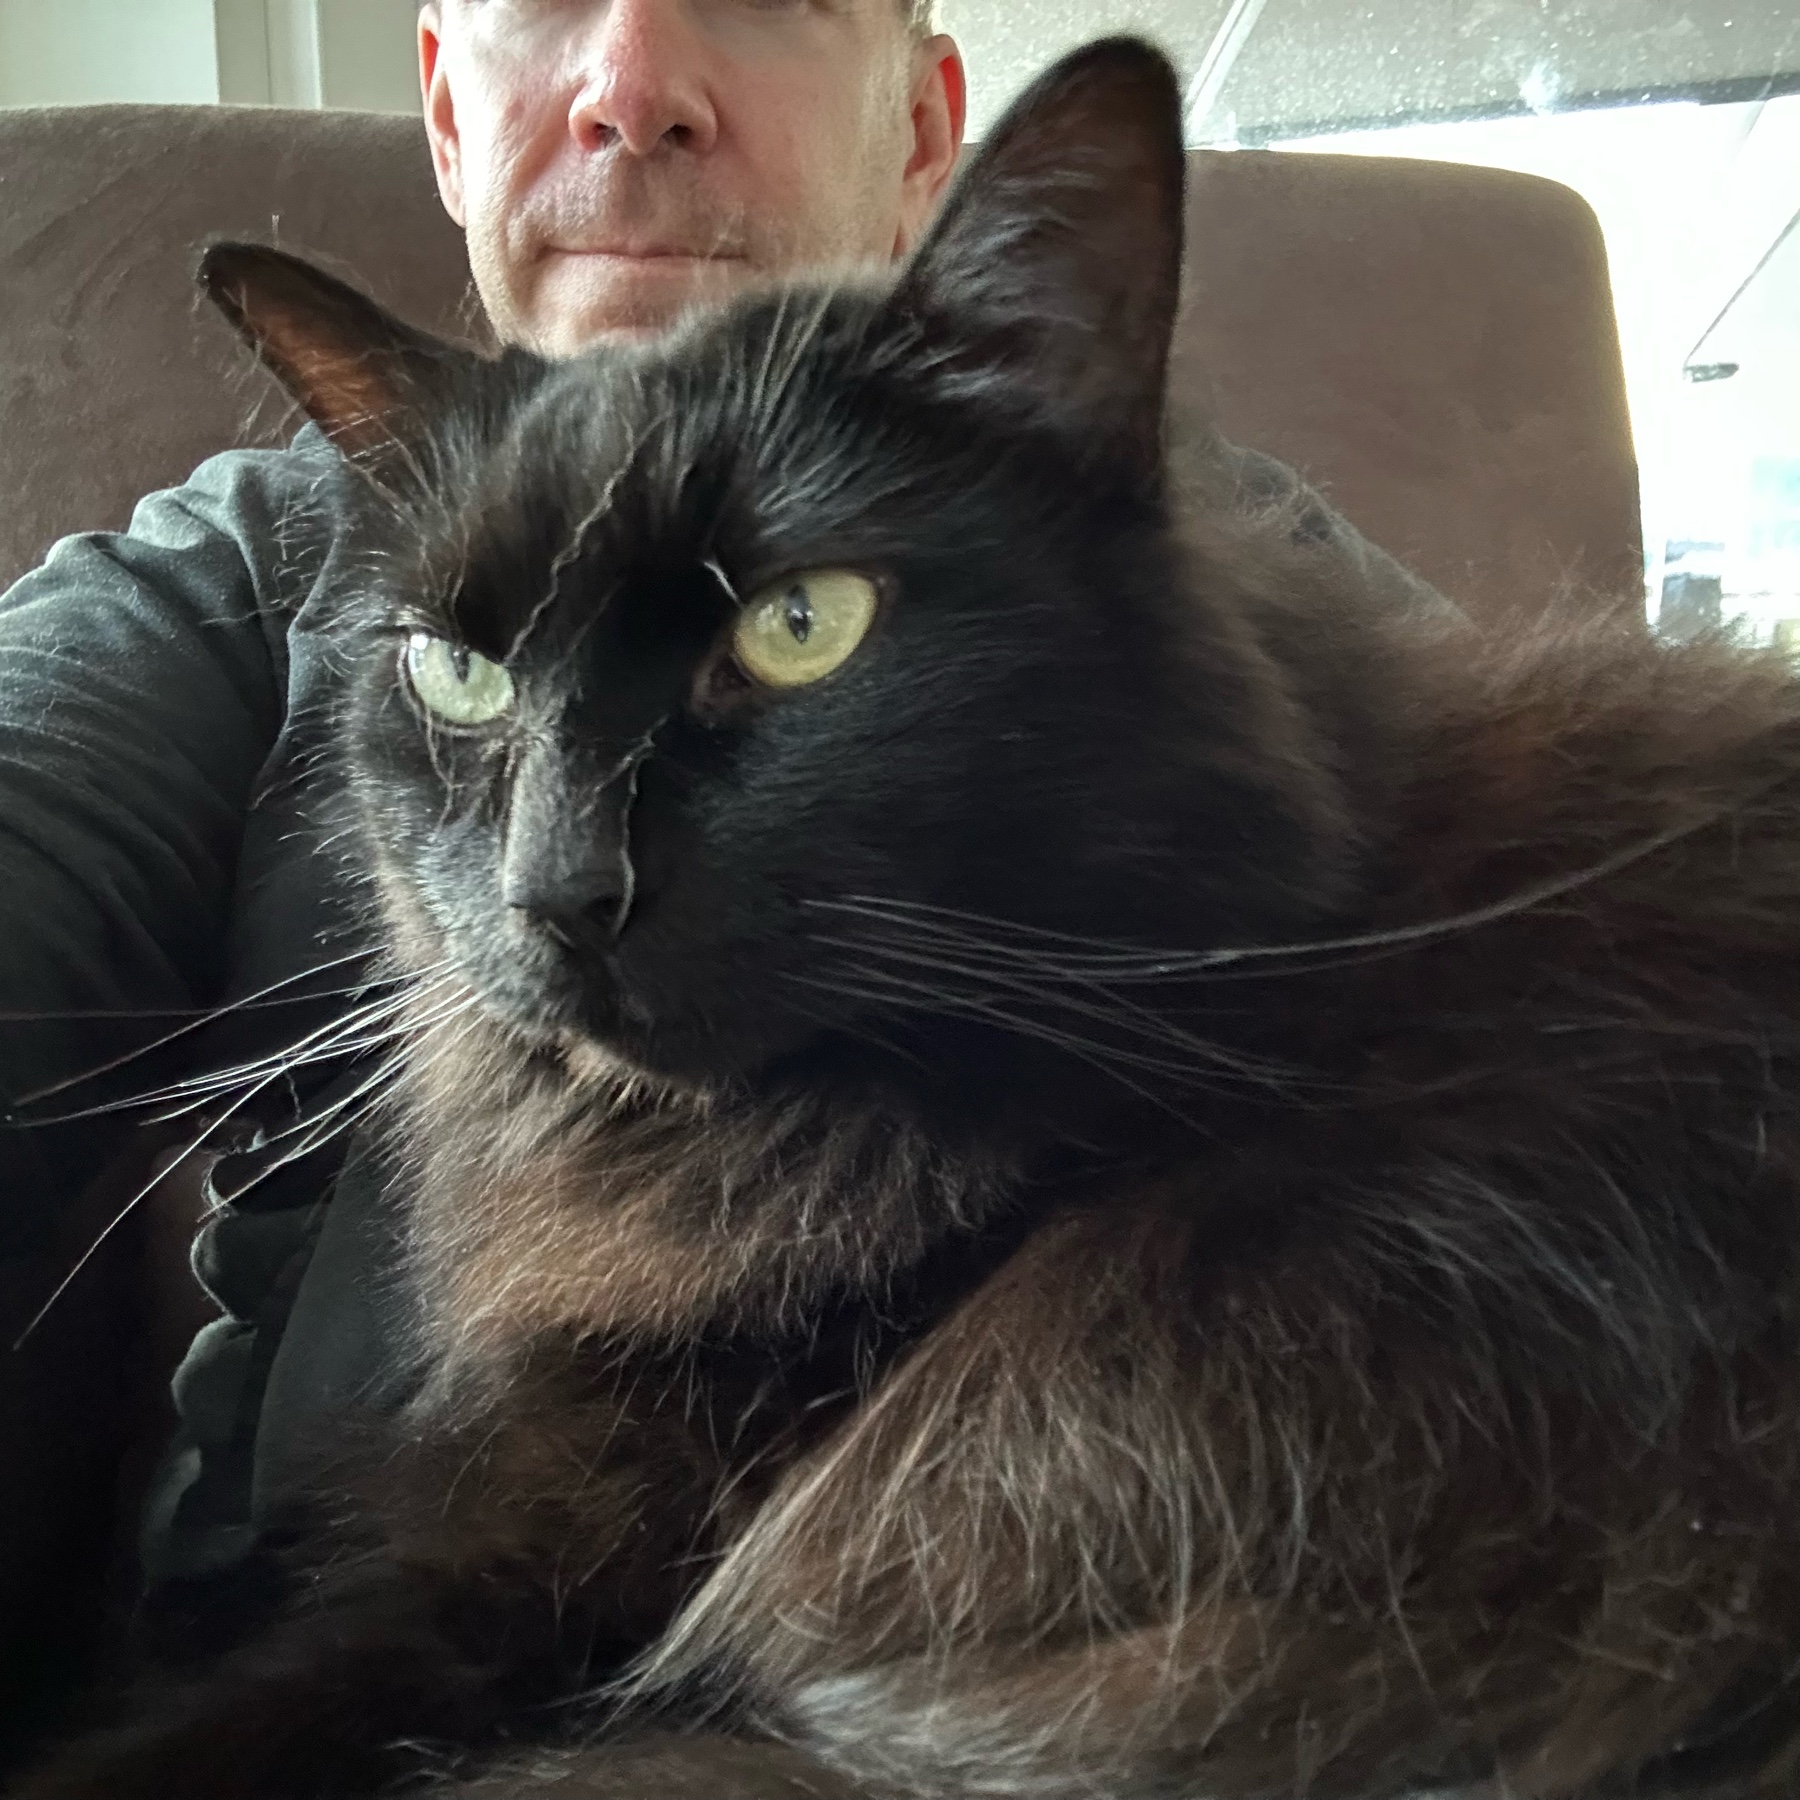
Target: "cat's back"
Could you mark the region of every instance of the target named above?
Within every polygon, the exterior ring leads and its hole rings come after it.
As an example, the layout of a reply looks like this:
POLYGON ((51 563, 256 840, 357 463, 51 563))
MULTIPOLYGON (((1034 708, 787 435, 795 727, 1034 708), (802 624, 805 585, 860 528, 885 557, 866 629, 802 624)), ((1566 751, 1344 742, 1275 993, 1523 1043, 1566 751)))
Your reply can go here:
POLYGON ((1552 614, 1520 630, 1421 638, 1405 769, 1381 862, 1379 922, 1395 925, 1490 911, 1632 949, 1709 939, 1723 956, 1788 942, 1800 928, 1800 672, 1778 651, 1747 648, 1720 636, 1673 644, 1615 621, 1585 622, 1552 614))
POLYGON ((1415 685, 1399 698, 1409 749, 1382 840, 1373 848, 1370 901, 1339 951, 1277 959, 1263 990, 1321 1076, 1310 1113, 1371 1126, 1371 1144, 1401 1142, 1466 1165, 1541 1172, 1547 1194, 1578 1164, 1638 1207, 1671 1183, 1722 1211, 1764 1209, 1765 1222, 1800 1219, 1800 678, 1783 655, 1714 638, 1677 645, 1622 626, 1549 617, 1526 630, 1419 640, 1415 685))

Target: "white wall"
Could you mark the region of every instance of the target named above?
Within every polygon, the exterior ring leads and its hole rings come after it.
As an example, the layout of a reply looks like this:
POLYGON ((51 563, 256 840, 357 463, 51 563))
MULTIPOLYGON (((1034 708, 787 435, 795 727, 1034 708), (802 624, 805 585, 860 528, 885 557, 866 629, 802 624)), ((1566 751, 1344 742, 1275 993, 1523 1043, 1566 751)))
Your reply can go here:
POLYGON ((22 106, 113 101, 268 104, 417 113, 419 109, 415 47, 416 0, 0 0, 0 105, 22 106))
POLYGON ((0 105, 30 105, 122 100, 206 102, 218 99, 213 0, 0 0, 0 105))
POLYGON ((416 0, 316 0, 321 91, 323 105, 386 112, 419 112, 420 102, 415 45, 418 10, 416 0))
POLYGON ((217 98, 238 104, 266 104, 272 100, 270 81, 270 25, 268 0, 214 0, 217 98))

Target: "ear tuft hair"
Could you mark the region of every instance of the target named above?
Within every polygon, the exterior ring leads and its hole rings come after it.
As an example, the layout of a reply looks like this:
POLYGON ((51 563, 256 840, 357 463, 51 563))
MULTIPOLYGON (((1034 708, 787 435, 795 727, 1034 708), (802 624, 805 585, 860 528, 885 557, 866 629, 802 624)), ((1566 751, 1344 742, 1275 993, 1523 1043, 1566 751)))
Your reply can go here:
POLYGON ((219 242, 203 251, 196 273, 197 282, 262 361, 347 455, 379 467, 416 437, 472 355, 403 323, 359 290, 287 252, 252 243, 219 242))

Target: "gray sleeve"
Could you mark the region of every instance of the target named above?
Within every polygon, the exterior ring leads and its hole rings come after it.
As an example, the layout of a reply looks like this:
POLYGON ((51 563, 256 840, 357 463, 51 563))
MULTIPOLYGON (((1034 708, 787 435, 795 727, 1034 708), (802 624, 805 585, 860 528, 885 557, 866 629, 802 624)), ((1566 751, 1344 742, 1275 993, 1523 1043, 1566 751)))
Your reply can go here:
MULTIPOLYGON (((205 1004, 219 986, 238 851, 255 782, 281 727, 286 688, 286 624, 315 548, 294 522, 318 473, 318 452, 232 453, 205 463, 186 486, 145 499, 126 533, 68 538, 0 600, 0 1096, 10 1112, 23 1098, 99 1065, 181 1022, 179 1011, 205 1004)), ((118 1144, 123 1126, 107 1119, 48 1131, 0 1130, 0 1248, 22 1249, 118 1144)), ((138 1070, 71 1091, 60 1104, 88 1104, 144 1085, 138 1070)))

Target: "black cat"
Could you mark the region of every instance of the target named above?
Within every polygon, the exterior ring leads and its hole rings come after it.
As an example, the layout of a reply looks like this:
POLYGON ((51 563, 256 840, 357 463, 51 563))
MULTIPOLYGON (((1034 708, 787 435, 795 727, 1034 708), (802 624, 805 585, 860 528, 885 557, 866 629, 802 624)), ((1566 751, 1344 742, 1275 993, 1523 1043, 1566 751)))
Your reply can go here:
POLYGON ((1402 589, 1382 601, 1350 574, 1337 525, 1301 490, 1257 504, 1224 448, 1165 427, 1185 173, 1175 80, 1152 50, 1114 41, 1074 55, 1029 92, 975 158, 930 237, 895 280, 771 293, 648 347, 482 361, 420 336, 293 258, 237 246, 208 255, 208 288, 392 508, 386 576, 343 614, 341 747, 393 966, 414 973, 414 1025, 386 1136, 405 1187, 419 1394, 386 1442, 337 1480, 283 1617, 204 1678, 146 1693, 127 1722, 28 1780, 23 1795, 215 1800, 348 1796, 416 1775, 491 1794, 1376 1795, 1471 1784, 1518 1794, 1789 1791, 1799 1749, 1796 1021, 1800 1019, 1800 687, 1777 656, 1553 624, 1499 641, 1402 589))

